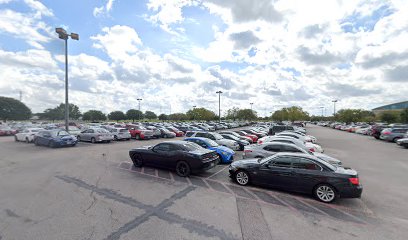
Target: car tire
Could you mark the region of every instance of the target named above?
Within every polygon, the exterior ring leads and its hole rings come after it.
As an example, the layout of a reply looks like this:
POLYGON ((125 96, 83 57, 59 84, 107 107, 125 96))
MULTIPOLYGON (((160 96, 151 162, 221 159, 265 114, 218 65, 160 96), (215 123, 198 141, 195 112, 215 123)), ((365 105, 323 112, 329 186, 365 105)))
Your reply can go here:
POLYGON ((330 203, 334 201, 337 197, 337 193, 336 189, 332 186, 328 184, 318 184, 314 189, 314 196, 320 201, 326 203, 330 203))
POLYGON ((184 161, 179 161, 178 163, 177 161, 176 168, 176 172, 178 176, 183 177, 188 177, 190 175, 191 171, 191 169, 188 163, 184 161))
POLYGON ((222 163, 220 164, 224 163, 222 156, 222 155, 217 153, 217 154, 219 158, 219 163, 222 163))
POLYGON ((402 138, 398 137, 395 137, 393 140, 394 143, 398 142, 396 141, 402 138))
POLYGON ((14 136, 15 142, 18 142, 18 139, 16 135, 14 136))
POLYGON ((235 173, 234 178, 234 179, 239 185, 244 186, 248 185, 250 181, 250 179, 249 174, 245 171, 243 170, 239 170, 235 173))
POLYGON ((26 136, 25 141, 28 145, 30 142, 28 138, 26 136))
POLYGON ((81 140, 81 138, 78 134, 77 139, 77 141, 80 142, 81 140))
POLYGON ((39 146, 38 142, 35 138, 34 143, 35 146, 39 146))
POLYGON ((131 158, 132 161, 135 167, 139 167, 139 168, 143 166, 143 160, 140 154, 134 154, 131 158))
POLYGON ((105 142, 109 143, 112 141, 108 140, 105 142))
POLYGON ((114 136, 114 140, 117 141, 118 141, 118 138, 115 134, 114 136))
POLYGON ((54 141, 51 141, 48 143, 48 147, 53 148, 55 148, 55 144, 54 141))
POLYGON ((140 135, 138 133, 135 137, 136 140, 140 140, 140 135))
POLYGON ((93 136, 91 139, 91 143, 95 143, 96 141, 96 140, 93 136))

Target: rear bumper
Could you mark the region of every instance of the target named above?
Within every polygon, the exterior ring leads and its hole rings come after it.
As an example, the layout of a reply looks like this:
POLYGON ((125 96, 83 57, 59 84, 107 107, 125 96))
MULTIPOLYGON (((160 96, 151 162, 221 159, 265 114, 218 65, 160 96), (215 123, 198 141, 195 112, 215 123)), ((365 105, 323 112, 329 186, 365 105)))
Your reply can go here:
POLYGON ((363 188, 363 186, 361 185, 357 185, 359 186, 356 186, 344 188, 339 193, 341 198, 360 198, 362 194, 363 188))

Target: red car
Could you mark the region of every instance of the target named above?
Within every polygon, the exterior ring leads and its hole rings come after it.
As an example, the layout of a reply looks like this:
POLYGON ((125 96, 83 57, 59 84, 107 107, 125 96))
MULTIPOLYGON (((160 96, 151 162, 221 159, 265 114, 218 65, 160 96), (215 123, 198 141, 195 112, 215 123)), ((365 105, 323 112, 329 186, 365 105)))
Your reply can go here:
POLYGON ((9 128, 11 127, 5 126, 0 126, 0 136, 8 136, 15 135, 17 132, 17 130, 13 129, 9 128))
POLYGON ((251 138, 253 142, 257 142, 258 138, 256 135, 250 134, 243 131, 234 131, 237 133, 242 136, 250 137, 251 138))
POLYGON ((151 130, 149 130, 142 126, 138 125, 126 125, 126 127, 129 131, 131 135, 131 137, 136 139, 138 140, 143 139, 150 139, 154 137, 153 134, 155 133, 151 130))
POLYGON ((180 131, 180 130, 174 127, 167 127, 168 130, 175 133, 176 135, 176 137, 180 137, 184 136, 184 132, 180 131))

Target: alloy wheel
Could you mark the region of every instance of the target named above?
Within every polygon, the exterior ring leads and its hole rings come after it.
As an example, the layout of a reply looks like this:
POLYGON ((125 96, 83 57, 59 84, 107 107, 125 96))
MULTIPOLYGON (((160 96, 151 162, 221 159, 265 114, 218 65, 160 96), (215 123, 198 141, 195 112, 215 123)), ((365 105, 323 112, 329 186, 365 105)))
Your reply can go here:
POLYGON ((243 171, 239 171, 236 175, 235 180, 236 178, 237 183, 241 185, 247 185, 249 181, 249 177, 246 172, 243 171))
POLYGON ((179 176, 183 177, 187 177, 190 173, 190 169, 189 165, 185 162, 178 162, 176 167, 176 171, 179 176))
POLYGON ((333 189, 329 186, 325 185, 320 185, 316 190, 316 195, 318 199, 322 201, 327 203, 332 202, 335 198, 336 195, 333 189))

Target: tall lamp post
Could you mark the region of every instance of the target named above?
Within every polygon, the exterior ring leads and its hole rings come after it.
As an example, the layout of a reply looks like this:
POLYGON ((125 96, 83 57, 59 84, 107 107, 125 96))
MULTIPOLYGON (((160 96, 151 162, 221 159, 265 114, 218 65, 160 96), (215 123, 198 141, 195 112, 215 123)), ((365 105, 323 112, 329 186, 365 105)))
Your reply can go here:
POLYGON ((251 107, 251 111, 252 113, 252 108, 254 103, 250 103, 251 107))
POLYGON ((336 99, 332 100, 332 101, 334 105, 333 110, 333 116, 335 119, 336 113, 336 102, 339 102, 337 101, 339 100, 336 99))
POLYGON ((140 113, 141 113, 140 108, 140 102, 143 100, 140 98, 137 99, 138 103, 138 107, 139 113, 138 112, 139 116, 138 119, 139 117, 139 122, 140 120, 140 116, 141 118, 140 113))
POLYGON ((194 111, 196 107, 196 105, 194 105, 193 108, 193 121, 195 121, 195 111, 194 111))
POLYGON ((322 114, 321 113, 322 117, 324 116, 324 112, 323 111, 324 111, 324 107, 322 107, 324 106, 320 107, 322 111, 322 114))
POLYGON ((220 97, 223 92, 222 91, 218 91, 215 93, 219 94, 219 122, 221 122, 221 116, 220 101, 220 97))
POLYGON ((71 37, 71 39, 75 40, 79 40, 79 35, 75 33, 67 34, 66 30, 62 28, 56 28, 55 30, 59 37, 59 38, 64 40, 65 42, 65 128, 68 133, 69 127, 69 111, 68 92, 68 38, 71 37))

